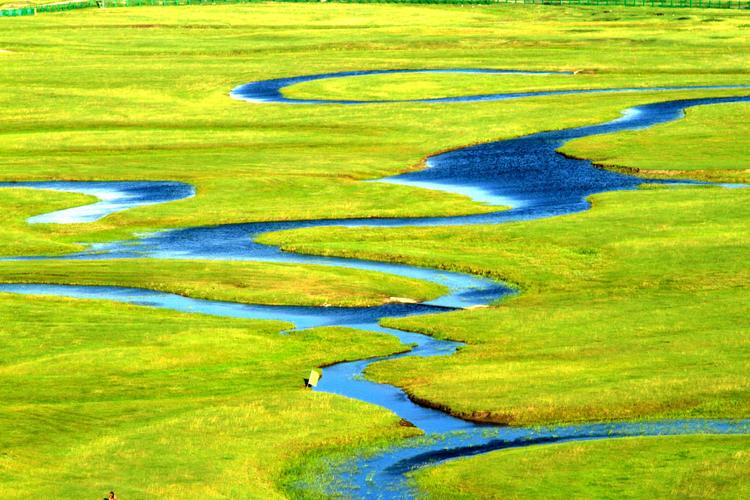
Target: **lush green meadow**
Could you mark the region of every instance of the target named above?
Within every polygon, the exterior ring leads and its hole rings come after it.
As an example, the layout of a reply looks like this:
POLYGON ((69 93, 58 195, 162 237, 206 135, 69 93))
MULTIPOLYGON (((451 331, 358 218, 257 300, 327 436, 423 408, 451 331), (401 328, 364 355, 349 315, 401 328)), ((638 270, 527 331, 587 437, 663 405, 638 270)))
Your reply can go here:
POLYGON ((468 271, 505 280, 520 287, 520 295, 494 308, 386 321, 389 325, 467 342, 470 346, 447 358, 410 358, 375 364, 367 372, 379 380, 403 386, 413 397, 469 418, 509 424, 525 424, 652 417, 744 417, 750 412, 750 339, 747 334, 748 282, 747 249, 750 242, 750 191, 696 188, 692 189, 654 189, 594 196, 594 210, 580 214, 528 223, 487 226, 398 229, 319 229, 271 235, 263 239, 302 252, 360 256, 468 271))
MULTIPOLYGON (((474 67, 580 71, 569 77, 390 76, 310 83, 289 89, 289 94, 322 97, 420 97, 547 88, 750 83, 750 13, 683 10, 375 5, 259 4, 255 5, 93 10, 0 20, 0 179, 177 180, 196 185, 196 198, 125 211, 91 224, 26 226, 25 217, 86 202, 86 196, 0 189, 0 252, 4 255, 60 254, 81 249, 81 242, 130 237, 133 232, 169 227, 281 219, 465 214, 494 210, 464 197, 400 186, 359 181, 419 168, 427 155, 463 145, 610 119, 626 107, 668 98, 743 94, 735 90, 549 97, 490 103, 300 107, 247 104, 227 97, 232 87, 255 79, 344 70, 431 67, 474 67)), ((523 293, 499 307, 393 322, 404 327, 470 343, 452 358, 390 362, 373 367, 372 376, 402 385, 419 398, 474 418, 516 423, 666 416, 748 416, 747 266, 748 192, 692 188, 597 195, 592 212, 552 220, 498 227, 369 230, 331 229, 273 235, 266 239, 309 252, 361 256, 477 272, 516 284, 523 293)), ((109 303, 5 295, 0 297, 0 497, 18 498, 32 493, 67 498, 91 497, 114 487, 125 498, 282 497, 313 457, 381 444, 414 433, 385 410, 343 398, 303 391, 300 381, 313 367, 405 349, 390 338, 340 328, 281 335, 290 325, 180 314, 109 303)), ((440 292, 436 287, 381 275, 315 267, 216 262, 131 260, 116 262, 3 262, 0 281, 128 285, 225 300, 302 304, 372 304, 397 295, 423 300, 440 292)), ((660 171, 660 175, 687 175, 712 170, 711 179, 746 179, 746 104, 691 111, 687 121, 629 135, 588 139, 569 146, 570 151, 605 163, 660 171)))
POLYGON ((168 292, 195 298, 257 304, 315 306, 335 306, 358 307, 377 305, 398 299, 409 299, 419 302, 436 298, 447 290, 440 285, 381 273, 332 268, 320 266, 266 263, 176 260, 155 262, 132 259, 116 259, 73 262, 53 261, 0 262, 0 283, 41 283, 138 287, 168 292))
POLYGON ((612 168, 624 167, 634 169, 642 175, 660 177, 678 177, 725 182, 750 183, 750 140, 747 123, 750 112, 750 103, 737 103, 688 109, 686 119, 643 131, 621 133, 586 138, 571 142, 562 149, 566 154, 591 159, 599 164, 612 168), (681 147, 669 148, 664 144, 679 144, 681 147))
POLYGON ((27 224, 26 219, 31 216, 95 202, 96 198, 84 195, 71 193, 54 193, 35 190, 6 189, 0 189, 0 223, 2 227, 0 234, 0 255, 7 256, 32 255, 38 254, 45 255, 59 255, 83 250, 84 246, 71 241, 66 241, 60 235, 50 234, 47 225, 33 225, 27 224))
POLYGON ((30 493, 57 498, 96 498, 113 488, 125 498, 155 498, 177 496, 190 498, 279 497, 286 469, 307 453, 339 450, 416 433, 413 429, 400 427, 398 418, 381 409, 342 398, 303 390, 302 381, 313 367, 332 362, 394 352, 404 348, 390 337, 335 328, 320 329, 280 336, 279 332, 290 324, 179 314, 135 306, 52 298, 26 298, 3 294, 0 303, 2 330, 0 377, 0 498, 26 498, 30 493))
MULTIPOLYGON (((303 305, 369 306, 384 303, 395 297, 423 301, 438 297, 445 292, 445 288, 436 284, 381 273, 323 266, 249 262, 118 259, 114 260, 0 261, 0 283, 42 283, 141 287, 198 298, 260 304, 303 305)), ((38 253, 49 255, 63 254, 83 249, 82 245, 68 242, 61 232, 67 229, 72 236, 81 224, 66 226, 25 223, 28 217, 73 205, 89 203, 93 198, 75 194, 22 189, 0 189, 0 221, 5 229, 0 234, 0 255, 20 256, 38 253)))
MULTIPOLYGON (((4 85, 0 96, 3 139, 0 155, 4 179, 170 179, 194 183, 199 191, 194 199, 128 211, 76 231, 94 238, 110 229, 143 229, 254 220, 350 216, 386 216, 469 213, 488 210, 461 197, 405 187, 356 182, 415 168, 431 153, 476 142, 565 126, 592 123, 615 116, 623 107, 662 98, 656 94, 542 98, 517 102, 444 105, 391 105, 345 108, 335 106, 312 109, 279 105, 255 106, 226 98, 231 87, 254 79, 352 69, 430 67, 502 67, 543 70, 586 70, 569 78, 568 87, 620 85, 743 83, 748 72, 746 57, 748 13, 738 12, 669 11, 658 17, 649 9, 612 10, 508 6, 467 8, 431 6, 273 5, 111 9, 5 20, 0 40, 4 85), (65 67, 52 78, 45 67, 65 67)), ((527 77, 501 76, 505 88, 522 88, 527 77)), ((485 82, 488 92, 498 88, 494 80, 485 82)), ((738 91, 704 92, 700 94, 727 95, 738 91)))
POLYGON ((741 499, 750 496, 750 439, 746 436, 690 436, 686 437, 637 438, 569 443, 525 449, 515 449, 496 452, 474 458, 460 460, 414 474, 416 481, 428 498, 553 498, 558 499, 581 498, 641 499, 645 498, 684 499, 688 498, 741 499))

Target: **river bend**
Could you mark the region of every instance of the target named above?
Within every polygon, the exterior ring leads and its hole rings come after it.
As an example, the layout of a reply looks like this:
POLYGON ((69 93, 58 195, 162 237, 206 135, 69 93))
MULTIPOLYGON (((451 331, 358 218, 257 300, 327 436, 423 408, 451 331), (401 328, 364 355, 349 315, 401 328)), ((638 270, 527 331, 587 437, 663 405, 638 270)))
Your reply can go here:
MULTIPOLYGON (((641 422, 617 422, 541 428, 508 428, 476 424, 413 403, 400 388, 367 380, 361 375, 368 365, 380 360, 406 356, 441 356, 453 354, 461 343, 438 340, 425 335, 382 327, 379 323, 382 318, 436 313, 491 304, 514 291, 500 283, 478 276, 412 266, 355 259, 321 257, 288 253, 256 241, 259 236, 272 231, 325 226, 379 226, 384 227, 491 224, 538 219, 588 210, 587 196, 600 192, 635 189, 644 182, 673 183, 690 181, 650 180, 595 168, 589 161, 564 157, 556 152, 566 141, 593 135, 645 128, 682 118, 687 107, 750 101, 750 96, 665 100, 625 110, 620 118, 601 124, 540 133, 458 149, 428 158, 426 170, 376 180, 462 194, 484 203, 511 208, 485 214, 447 217, 311 220, 218 225, 167 230, 139 237, 137 247, 129 241, 90 245, 85 251, 56 259, 89 259, 138 258, 244 260, 326 265, 378 271, 435 282, 447 286, 447 295, 422 304, 389 304, 373 307, 303 307, 255 305, 196 299, 156 291, 125 287, 11 284, 0 285, 0 291, 33 295, 50 295, 89 299, 102 299, 181 311, 232 317, 283 320, 294 324, 296 329, 336 325, 395 335, 402 343, 414 346, 410 351, 392 356, 342 363, 327 368, 316 390, 338 394, 382 406, 423 430, 430 438, 414 438, 373 456, 357 457, 346 463, 331 464, 340 480, 329 493, 361 497, 410 497, 413 493, 404 474, 419 467, 499 449, 564 441, 632 436, 707 433, 748 433, 750 421, 704 420, 641 422)), ((355 105, 407 102, 439 103, 491 101, 555 95, 623 92, 747 88, 743 86, 664 87, 549 91, 452 97, 406 101, 363 101, 292 99, 282 93, 290 85, 315 80, 395 73, 449 73, 550 74, 546 72, 477 69, 441 70, 391 70, 331 73, 252 82, 232 90, 231 97, 255 104, 355 105)), ((29 223, 87 223, 128 208, 188 198, 196 193, 190 185, 173 181, 63 182, 22 182, 0 182, 0 187, 26 187, 84 193, 99 198, 96 203, 32 217, 29 223)), ((53 259, 27 256, 19 259, 53 259)))

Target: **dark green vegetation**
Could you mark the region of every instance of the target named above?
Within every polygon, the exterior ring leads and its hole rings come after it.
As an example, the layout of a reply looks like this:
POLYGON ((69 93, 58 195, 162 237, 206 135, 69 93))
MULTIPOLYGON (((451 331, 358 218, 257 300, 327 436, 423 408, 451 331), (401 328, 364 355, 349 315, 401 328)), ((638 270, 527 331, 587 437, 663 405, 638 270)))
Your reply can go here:
POLYGON ((684 437, 636 438, 561 444, 527 449, 509 450, 457 461, 415 474, 417 483, 429 498, 553 498, 557 499, 586 498, 638 499, 647 498, 683 499, 687 498, 740 499, 750 496, 750 439, 746 436, 690 436, 684 437))
MULTIPOLYGON (((133 231, 182 226, 278 219, 457 214, 491 210, 461 196, 361 181, 420 167, 424 156, 461 145, 611 119, 628 106, 670 98, 744 93, 725 91, 548 97, 511 102, 432 105, 409 104, 348 107, 254 106, 227 98, 231 87, 255 79, 353 69, 435 67, 483 67, 582 71, 568 80, 534 80, 511 76, 468 81, 456 75, 418 84, 414 79, 378 80, 392 96, 494 91, 557 84, 569 87, 749 83, 750 13, 629 9, 488 7, 273 5, 116 9, 3 20, 0 36, 0 158, 2 179, 169 179, 196 184, 196 198, 122 212, 94 224, 23 226, 25 216, 81 203, 85 196, 0 190, 3 254, 49 254, 78 250, 80 242, 129 237, 133 231)), ((597 196, 593 212, 554 220, 500 227, 369 230, 324 230, 274 236, 273 240, 314 252, 365 256, 480 272, 516 283, 524 293, 500 307, 397 322, 403 326, 470 342, 457 357, 381 364, 373 375, 399 383, 418 396, 478 418, 517 422, 672 416, 748 416, 747 282, 748 193, 715 189, 655 190, 597 196)), ((121 305, 4 295, 0 299, 0 407, 0 496, 14 498, 36 494, 67 498, 91 497, 116 485, 123 497, 278 497, 299 472, 298 465, 324 452, 371 445, 413 433, 385 411, 341 398, 301 391, 301 379, 314 366, 404 349, 391 340, 339 329, 278 336, 289 325, 182 315, 121 305)), ((324 300, 313 284, 325 281, 324 298, 352 296, 352 273, 305 269, 195 262, 144 261, 119 264, 50 263, 31 269, 28 263, 4 263, 3 276, 21 281, 115 283, 258 301, 324 300), (309 276, 309 294, 291 299, 289 285, 309 276), (257 280, 273 293, 237 292, 257 280)), ((649 138, 663 165, 621 148, 614 161, 601 137, 569 147, 588 147, 600 161, 665 170, 668 175, 712 166, 688 166, 677 157, 702 134, 690 157, 712 160, 718 148, 726 154, 711 178, 733 180, 748 158, 735 141, 749 133, 740 104, 691 112, 687 121, 634 135, 649 138), (732 133, 713 124, 732 122, 732 133)), ((354 96, 366 81, 353 79, 289 91, 354 96)), ((382 278, 357 273, 370 286, 351 299, 368 300, 394 293, 382 278)))

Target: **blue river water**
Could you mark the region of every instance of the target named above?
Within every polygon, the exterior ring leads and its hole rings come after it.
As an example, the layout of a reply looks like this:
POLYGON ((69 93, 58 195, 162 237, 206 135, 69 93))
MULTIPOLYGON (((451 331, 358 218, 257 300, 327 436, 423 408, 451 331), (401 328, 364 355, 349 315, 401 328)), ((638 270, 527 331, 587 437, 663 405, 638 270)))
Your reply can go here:
MULTIPOLYGON (((145 258, 243 260, 312 264, 371 270, 430 281, 447 286, 448 294, 426 303, 392 303, 366 308, 270 306, 194 299, 156 291, 120 287, 12 284, 0 285, 0 291, 33 295, 48 295, 107 300, 220 316, 280 320, 297 329, 337 325, 393 335, 412 350, 392 356, 342 363, 325 368, 317 390, 342 395, 384 407, 424 431, 431 439, 415 438, 382 453, 339 465, 336 493, 364 497, 408 497, 413 493, 404 474, 418 467, 498 449, 580 439, 598 439, 639 435, 748 432, 747 421, 706 421, 588 424, 543 429, 501 428, 472 423, 412 402, 400 388, 365 380, 362 372, 373 362, 405 356, 440 356, 452 354, 462 344, 380 326, 381 318, 443 313, 469 307, 490 305, 514 291, 502 284, 479 276, 383 262, 293 254, 256 241, 267 232, 320 226, 381 227, 494 224, 564 215, 588 209, 587 195, 608 191, 634 189, 645 182, 670 183, 691 181, 650 180, 598 169, 588 161, 568 158, 555 151, 570 139, 620 131, 641 129, 682 118, 686 107, 748 101, 750 96, 663 101, 627 109, 620 118, 602 124, 533 134, 519 138, 471 146, 428 158, 426 170, 373 180, 460 193, 500 209, 494 212, 467 216, 376 219, 331 219, 233 224, 175 229, 140 236, 135 246, 132 241, 90 245, 86 251, 57 258, 82 259, 145 258)), ((182 183, 137 181, 97 182, 3 182, 0 187, 26 187, 85 193, 100 198, 98 203, 36 216, 29 221, 39 223, 87 223, 123 209, 193 197, 193 187, 182 183)), ((313 104, 367 104, 371 101, 300 100, 285 98, 282 92, 288 85, 320 79, 403 72, 438 72, 527 73, 508 70, 463 70, 438 70, 345 72, 253 82, 235 89, 231 96, 254 103, 313 104)), ((678 88, 621 89, 536 92, 418 100, 414 102, 456 102, 497 100, 545 95, 670 90, 678 88)), ((718 86, 693 89, 739 88, 718 86)), ((21 257, 25 259, 48 259, 52 257, 21 257)))
POLYGON ((301 99, 286 97, 283 93, 284 89, 297 84, 314 81, 338 78, 346 78, 376 75, 399 74, 428 74, 433 73, 515 75, 574 75, 574 72, 564 71, 531 71, 500 69, 480 69, 465 68, 461 69, 412 69, 349 71, 298 76, 258 81, 245 84, 237 87, 230 92, 231 97, 253 103, 294 104, 325 104, 352 105, 398 103, 443 103, 466 102, 482 102, 557 95, 588 94, 627 92, 685 90, 750 88, 746 85, 704 86, 678 87, 680 86, 642 87, 631 87, 600 89, 577 89, 485 94, 417 99, 391 100, 352 100, 330 99, 301 99))

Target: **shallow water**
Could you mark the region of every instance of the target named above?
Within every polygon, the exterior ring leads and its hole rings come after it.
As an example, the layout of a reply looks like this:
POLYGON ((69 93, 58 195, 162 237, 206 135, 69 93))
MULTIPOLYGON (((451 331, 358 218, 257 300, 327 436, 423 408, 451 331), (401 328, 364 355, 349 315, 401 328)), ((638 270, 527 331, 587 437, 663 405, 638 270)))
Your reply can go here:
POLYGON ((474 456, 498 450, 566 442, 644 436, 662 436, 696 434, 747 434, 750 430, 750 420, 737 421, 721 420, 680 420, 674 421, 640 422, 623 422, 532 428, 510 427, 483 427, 408 440, 402 445, 370 457, 357 459, 344 463, 333 463, 329 465, 340 479, 340 483, 328 493, 359 498, 410 498, 413 493, 407 474, 417 469, 458 458, 474 456))
MULTIPOLYGON (((589 161, 566 158, 554 151, 570 139, 605 133, 644 128, 681 118, 686 107, 750 100, 750 96, 670 101, 639 106, 624 111, 622 117, 603 124, 542 133, 469 147, 430 157, 425 170, 376 180, 465 194, 485 203, 512 207, 487 214, 450 217, 318 220, 237 224, 170 230, 140 237, 135 246, 132 241, 92 245, 87 251, 61 258, 71 259, 152 258, 244 260, 317 264, 379 271, 444 284, 450 291, 444 296, 424 304, 390 304, 367 308, 265 306, 193 299, 160 292, 132 288, 53 285, 0 285, 0 291, 108 300, 220 316, 280 320, 292 323, 297 329, 338 325, 394 335, 414 349, 394 356, 342 363, 324 369, 324 376, 316 390, 343 395, 387 408, 432 436, 430 440, 414 439, 376 456, 340 465, 340 492, 373 497, 403 497, 411 494, 403 473, 416 467, 511 446, 527 446, 563 440, 605 438, 632 435, 747 432, 748 422, 710 421, 592 424, 541 429, 500 428, 466 422, 436 410, 413 404, 401 389, 363 379, 363 370, 374 361, 406 356, 436 356, 452 354, 462 344, 434 339, 428 336, 381 327, 380 318, 441 313, 472 306, 489 304, 513 292, 502 284, 478 276, 382 262, 290 254, 256 241, 260 235, 273 231, 323 226, 425 226, 505 223, 569 214, 589 209, 586 197, 594 193, 635 188, 645 182, 665 183, 669 181, 643 179, 595 168, 589 161)), ((92 221, 127 208, 185 198, 194 194, 192 188, 179 182, 3 183, 18 186, 81 192, 101 197, 99 203, 37 216, 32 222, 63 223, 92 221)), ((364 104, 368 101, 295 100, 284 97, 281 90, 288 85, 316 79, 403 72, 393 71, 335 73, 255 82, 235 89, 231 96, 256 103, 315 104, 364 104)), ((502 94, 421 100, 414 102, 457 102, 497 100, 541 95, 658 90, 653 88, 593 90, 502 94)), ((492 70, 456 70, 460 72, 496 72, 492 70)), ((419 70, 415 72, 453 72, 449 70, 419 70)))
POLYGON ((29 188, 85 194, 99 198, 98 202, 39 215, 29 218, 28 223, 47 223, 66 224, 94 222, 110 214, 133 208, 179 200, 194 196, 195 192, 193 186, 181 182, 165 181, 127 181, 119 182, 97 181, 29 181, 25 182, 0 182, 0 187, 29 188))

